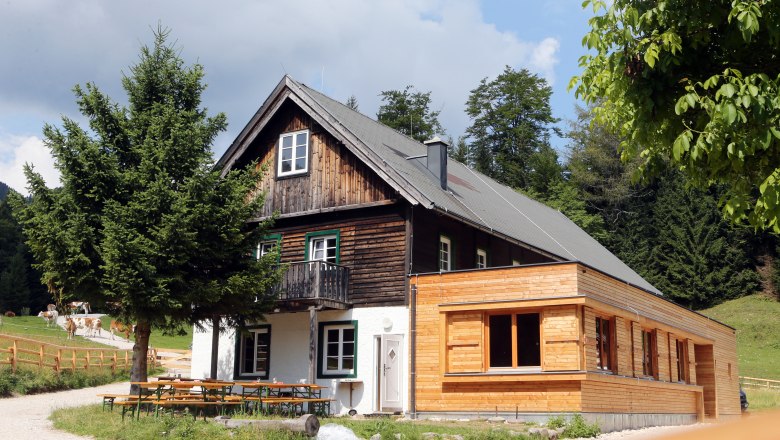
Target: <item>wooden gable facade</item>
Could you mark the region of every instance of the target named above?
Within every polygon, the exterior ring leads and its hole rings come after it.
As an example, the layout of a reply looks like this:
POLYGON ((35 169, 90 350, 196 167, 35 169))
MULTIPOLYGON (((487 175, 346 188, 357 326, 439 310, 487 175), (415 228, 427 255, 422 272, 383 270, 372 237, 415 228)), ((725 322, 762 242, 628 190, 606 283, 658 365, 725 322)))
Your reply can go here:
POLYGON ((493 236, 470 225, 411 203, 405 198, 285 93, 280 93, 274 106, 276 110, 263 121, 262 128, 249 133, 246 148, 232 166, 254 166, 265 171, 257 189, 265 194, 265 203, 258 217, 267 218, 276 212, 277 218, 271 234, 280 243, 281 263, 294 263, 307 260, 307 237, 317 233, 338 232, 339 242, 338 264, 349 268, 349 306, 384 306, 408 303, 408 285, 406 279, 408 273, 437 270, 439 238, 443 235, 453 239, 453 269, 476 268, 475 254, 479 248, 487 253, 489 266, 496 266, 554 261, 552 257, 515 242, 493 236), (279 176, 280 144, 283 135, 308 132, 307 172, 288 176, 279 176))
POLYGON ((266 194, 265 204, 260 216, 266 217, 276 212, 283 217, 306 215, 348 208, 366 207, 394 203, 398 198, 396 192, 343 145, 327 132, 306 113, 292 101, 287 99, 252 143, 245 156, 257 161, 257 167, 265 166, 267 171, 257 188, 266 194), (284 178, 277 176, 280 134, 308 131, 309 137, 308 160, 308 172, 284 178))

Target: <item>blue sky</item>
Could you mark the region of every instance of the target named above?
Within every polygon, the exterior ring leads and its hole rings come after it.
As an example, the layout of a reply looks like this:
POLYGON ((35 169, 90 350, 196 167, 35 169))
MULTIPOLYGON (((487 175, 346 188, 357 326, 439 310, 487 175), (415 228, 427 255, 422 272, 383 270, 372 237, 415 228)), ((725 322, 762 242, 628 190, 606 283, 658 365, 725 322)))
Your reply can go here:
MULTIPOLYGON (((23 192, 22 164, 31 162, 51 186, 57 184, 58 174, 40 137, 44 123, 59 124, 62 115, 81 122, 71 90, 74 85, 92 81, 121 104, 125 100, 119 78, 136 59, 140 45, 151 43, 151 29, 159 22, 170 28, 186 62, 200 62, 205 68, 208 87, 203 100, 209 110, 226 112, 230 128, 216 140, 215 155, 220 156, 285 73, 342 101, 354 93, 364 114, 374 116, 379 105, 379 92, 413 84, 420 90, 431 90, 433 107, 441 111, 440 121, 452 138, 462 134, 469 123, 463 107, 469 92, 485 77, 495 77, 507 64, 516 69, 525 68, 547 79, 553 87, 552 106, 555 117, 573 119, 575 99, 566 89, 570 78, 578 73, 577 59, 585 52, 579 43, 587 28, 588 11, 583 11, 578 1, 544 0, 529 2, 502 0, 396 0, 262 1, 234 0, 227 2, 171 0, 164 2, 145 0, 130 2, 90 0, 29 0, 0 3, 0 52, 5 60, 0 65, 0 180, 23 192)), ((565 154, 565 139, 553 139, 553 145, 565 154)))

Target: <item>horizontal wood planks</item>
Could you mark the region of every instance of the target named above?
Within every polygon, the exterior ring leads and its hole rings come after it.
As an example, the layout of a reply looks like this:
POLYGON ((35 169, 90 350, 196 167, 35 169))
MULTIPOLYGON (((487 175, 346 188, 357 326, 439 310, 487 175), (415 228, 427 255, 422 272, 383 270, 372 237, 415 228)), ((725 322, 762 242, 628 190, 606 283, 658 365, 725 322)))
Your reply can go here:
POLYGON ((734 332, 727 327, 586 267, 573 263, 443 273, 413 276, 410 282, 417 288, 417 411, 483 411, 491 401, 501 411, 509 411, 513 401, 523 411, 572 411, 631 413, 710 414, 738 414, 738 393, 723 399, 722 391, 736 384, 735 365, 728 367, 728 362, 736 360, 734 332), (485 322, 488 313, 526 313, 539 311, 541 319, 541 368, 536 372, 522 370, 502 372, 485 365, 489 350, 485 322), (596 360, 596 317, 607 320, 614 326, 611 362, 614 374, 598 372, 596 360), (677 379, 676 339, 690 346, 689 365, 691 383, 705 378, 701 386, 672 382, 677 379), (653 332, 656 344, 651 347, 657 379, 643 377, 642 329, 653 332), (708 346, 713 354, 711 362, 705 353, 708 346), (721 369, 719 352, 726 367, 721 369))
MULTIPOLYGON (((660 323, 665 327, 659 334, 658 341, 662 339, 661 335, 670 330, 679 338, 691 339, 689 353, 691 383, 700 384, 698 361, 694 359, 694 346, 711 346, 716 360, 714 368, 715 384, 718 414, 737 415, 741 413, 739 405, 739 390, 735 331, 724 325, 635 287, 621 282, 591 268, 583 268, 579 271, 578 282, 578 291, 587 296, 616 306, 629 307, 631 311, 644 318, 660 323)), ((669 374, 667 366, 659 365, 661 374, 669 374)), ((705 393, 705 406, 713 394, 705 393)))
POLYGON ((334 230, 338 230, 340 238, 340 264, 350 268, 350 299, 354 305, 376 305, 403 304, 405 300, 405 288, 406 278, 404 270, 405 243, 405 222, 400 213, 390 212, 390 208, 378 208, 373 210, 363 211, 359 217, 341 215, 341 220, 324 220, 317 222, 309 222, 305 225, 284 226, 291 223, 280 220, 272 232, 282 234, 281 251, 281 262, 303 261, 308 258, 305 254, 307 233, 334 230))
POLYGON ((579 322, 576 306, 565 306, 545 308, 542 312, 542 345, 543 361, 542 370, 547 371, 578 370, 580 365, 579 334, 579 322))
POLYGON ((582 382, 582 411, 588 412, 633 413, 696 414, 697 410, 698 395, 702 390, 692 386, 664 387, 662 383, 641 379, 615 378, 609 381, 587 380, 582 382))
POLYGON ((333 137, 312 120, 309 116, 290 101, 282 105, 280 110, 253 143, 249 154, 244 155, 258 161, 258 167, 266 165, 266 173, 257 188, 266 193, 266 198, 260 217, 270 216, 275 210, 282 215, 328 208, 366 204, 396 198, 395 191, 333 137), (309 129, 309 157, 308 172, 300 175, 277 178, 277 152, 280 134, 309 129))

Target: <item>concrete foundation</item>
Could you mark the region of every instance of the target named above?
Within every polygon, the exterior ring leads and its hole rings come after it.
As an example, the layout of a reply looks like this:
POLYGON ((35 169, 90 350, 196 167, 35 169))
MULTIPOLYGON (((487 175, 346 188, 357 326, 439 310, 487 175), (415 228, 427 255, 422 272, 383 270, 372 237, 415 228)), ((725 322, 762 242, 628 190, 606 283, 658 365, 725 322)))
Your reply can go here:
MULTIPOLYGON (((581 413, 584 419, 590 423, 598 423, 603 433, 656 426, 672 426, 692 424, 697 422, 697 414, 633 414, 611 413, 581 413)), ((417 418, 422 419, 440 418, 445 419, 487 419, 491 417, 501 417, 508 421, 529 422, 544 424, 552 417, 561 416, 568 419, 572 417, 573 413, 528 413, 486 412, 482 413, 464 412, 417 412, 417 418)))

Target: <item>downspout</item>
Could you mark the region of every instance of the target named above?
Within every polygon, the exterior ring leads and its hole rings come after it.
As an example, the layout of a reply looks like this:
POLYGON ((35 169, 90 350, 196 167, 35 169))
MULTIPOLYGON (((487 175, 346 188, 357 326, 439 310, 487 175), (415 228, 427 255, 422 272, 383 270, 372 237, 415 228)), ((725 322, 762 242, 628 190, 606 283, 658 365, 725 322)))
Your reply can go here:
POLYGON ((417 288, 417 283, 415 280, 415 284, 412 286, 410 294, 410 311, 411 315, 410 332, 411 355, 410 380, 411 384, 410 391, 410 415, 411 419, 417 419, 416 402, 416 310, 417 288))

